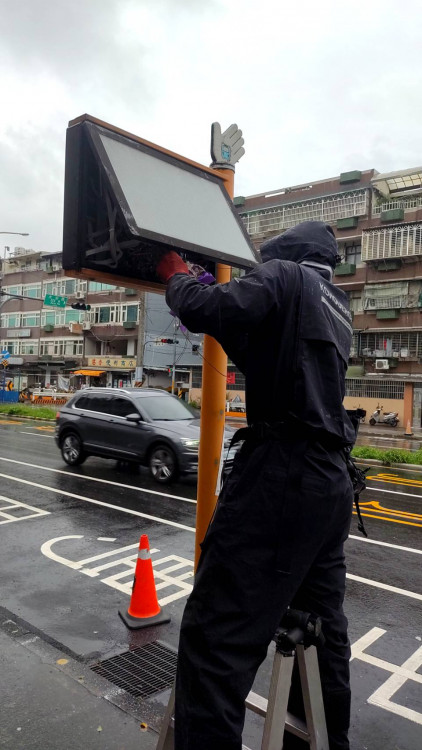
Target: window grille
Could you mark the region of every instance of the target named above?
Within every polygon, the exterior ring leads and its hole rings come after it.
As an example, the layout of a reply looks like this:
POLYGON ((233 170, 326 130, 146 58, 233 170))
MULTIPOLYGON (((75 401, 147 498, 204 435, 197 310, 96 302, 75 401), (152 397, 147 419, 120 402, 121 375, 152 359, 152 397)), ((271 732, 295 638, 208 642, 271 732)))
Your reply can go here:
POLYGON ((360 354, 365 357, 385 358, 410 359, 414 359, 422 357, 422 332, 408 332, 404 331, 401 332, 361 333, 360 340, 360 354))
POLYGON ((250 236, 261 234, 264 235, 268 233, 279 231, 295 226, 304 221, 324 221, 328 223, 335 223, 337 219, 365 215, 368 211, 368 191, 364 189, 350 192, 332 195, 321 198, 282 205, 269 209, 241 214, 240 215, 250 236))
POLYGON ((399 381, 380 380, 360 379, 346 379, 346 395, 355 398, 363 398, 365 397, 381 399, 404 399, 404 383, 399 381))
POLYGON ((367 230, 362 232, 362 260, 366 261, 379 259, 405 257, 422 255, 422 224, 409 224, 406 225, 390 227, 377 230, 367 230))
POLYGON ((417 196, 400 199, 394 201, 382 203, 372 206, 372 217, 380 216, 382 212, 396 209, 397 208, 401 208, 405 210, 409 210, 416 209, 422 206, 422 194, 417 196))
POLYGON ((361 240, 354 242, 339 243, 339 254, 344 257, 344 262, 347 263, 353 264, 357 266, 361 263, 361 240))

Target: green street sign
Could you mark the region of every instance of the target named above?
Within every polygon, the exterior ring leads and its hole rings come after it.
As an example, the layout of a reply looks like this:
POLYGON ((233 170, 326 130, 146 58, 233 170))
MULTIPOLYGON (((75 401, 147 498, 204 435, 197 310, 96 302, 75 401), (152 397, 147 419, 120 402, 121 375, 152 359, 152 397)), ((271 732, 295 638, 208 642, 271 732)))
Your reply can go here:
POLYGON ((66 307, 67 301, 68 298, 64 296, 60 296, 47 294, 44 299, 44 305, 58 307, 62 308, 66 307))

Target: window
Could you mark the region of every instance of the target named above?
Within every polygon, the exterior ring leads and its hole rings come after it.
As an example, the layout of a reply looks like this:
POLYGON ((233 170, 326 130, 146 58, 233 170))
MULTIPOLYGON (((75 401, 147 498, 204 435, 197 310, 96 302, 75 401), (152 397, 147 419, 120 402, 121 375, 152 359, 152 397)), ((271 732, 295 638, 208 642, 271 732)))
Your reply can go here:
POLYGON ((100 307, 98 311, 98 320, 95 321, 101 323, 106 323, 110 322, 110 307, 100 307))
POLYGON ((361 241, 357 242, 351 242, 345 243, 339 247, 340 254, 344 256, 344 262, 350 264, 358 266, 361 262, 361 241))
POLYGON ((138 318, 138 305, 129 305, 127 306, 123 306, 122 317, 122 321, 133 322, 137 322, 138 318))
POLYGON ((40 313, 33 312, 31 313, 22 313, 21 323, 22 327, 32 327, 40 325, 40 313))
POLYGON ((126 398, 122 397, 111 397, 108 407, 108 413, 121 417, 125 417, 138 411, 132 402, 126 398))
POLYGON ((110 396, 104 396, 100 394, 91 394, 85 398, 87 398, 87 405, 83 407, 92 411, 104 413, 109 413, 110 396))
POLYGON ((356 398, 360 398, 367 397, 381 399, 404 399, 404 383, 399 381, 376 380, 364 379, 346 379, 346 396, 350 396, 356 398))
POLYGON ((235 383, 226 383, 226 391, 233 390, 245 390, 245 376, 236 368, 232 366, 229 366, 228 373, 234 373, 235 377, 235 383))
POLYGON ((114 285, 92 281, 88 281, 88 290, 89 292, 93 292, 110 291, 117 289, 118 288, 114 285))
POLYGON ((25 296, 33 298, 40 298, 41 296, 41 283, 37 283, 39 284, 31 284, 23 285, 22 290, 22 294, 25 296))
POLYGON ((12 313, 10 314, 5 314, 1 315, 1 326, 8 328, 16 328, 20 326, 20 313, 12 313))
POLYGON ((152 421, 163 420, 167 421, 174 420, 184 420, 193 419, 195 415, 185 403, 175 398, 164 396, 150 396, 142 398, 142 408, 152 421))
POLYGON ((23 355, 31 355, 38 354, 38 342, 20 342, 20 348, 19 353, 23 355))
POLYGON ((55 312, 49 311, 51 312, 43 312, 41 316, 41 325, 54 325, 55 323, 55 312))
POLYGON ((352 291, 350 292, 346 292, 349 300, 349 305, 351 312, 358 313, 362 313, 363 309, 362 291, 352 291))
POLYGON ((83 354, 83 341, 82 337, 79 339, 72 339, 68 338, 58 339, 42 339, 40 345, 40 354, 49 354, 55 356, 79 356, 83 354))

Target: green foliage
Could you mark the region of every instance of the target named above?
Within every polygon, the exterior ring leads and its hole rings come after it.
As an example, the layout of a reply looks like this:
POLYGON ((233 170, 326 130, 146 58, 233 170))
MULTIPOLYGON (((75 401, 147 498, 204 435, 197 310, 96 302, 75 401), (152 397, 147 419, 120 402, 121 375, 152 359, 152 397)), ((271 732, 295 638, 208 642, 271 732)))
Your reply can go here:
POLYGON ((37 419, 55 419, 57 410, 46 406, 29 406, 22 404, 0 404, 0 415, 3 414, 11 416, 30 417, 37 419))
POLYGON ((415 452, 399 449, 392 449, 384 450, 367 446, 356 446, 352 452, 352 456, 355 458, 379 460, 386 466, 396 463, 419 465, 422 465, 422 449, 415 452))
POLYGON ((194 399, 190 401, 189 402, 189 406, 195 409, 196 409, 200 410, 201 406, 201 402, 200 399, 194 399))

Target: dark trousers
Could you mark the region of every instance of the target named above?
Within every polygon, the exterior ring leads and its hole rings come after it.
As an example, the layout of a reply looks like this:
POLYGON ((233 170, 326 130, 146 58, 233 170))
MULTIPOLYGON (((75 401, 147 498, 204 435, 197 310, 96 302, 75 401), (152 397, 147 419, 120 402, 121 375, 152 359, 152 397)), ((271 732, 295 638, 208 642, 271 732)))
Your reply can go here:
MULTIPOLYGON (((347 750, 350 707, 349 669, 350 649, 347 634, 347 622, 342 609, 345 586, 344 542, 348 534, 352 509, 352 487, 340 452, 327 450, 319 445, 277 440, 243 447, 220 496, 215 515, 205 538, 193 590, 186 605, 181 628, 176 686, 175 750, 241 750, 245 709, 244 702, 282 616, 289 605, 322 616, 326 643, 318 651, 322 685, 331 750, 347 750)), ((290 707, 300 712, 300 696, 294 679, 290 707)), ((284 749, 308 747, 286 733, 284 749)))

